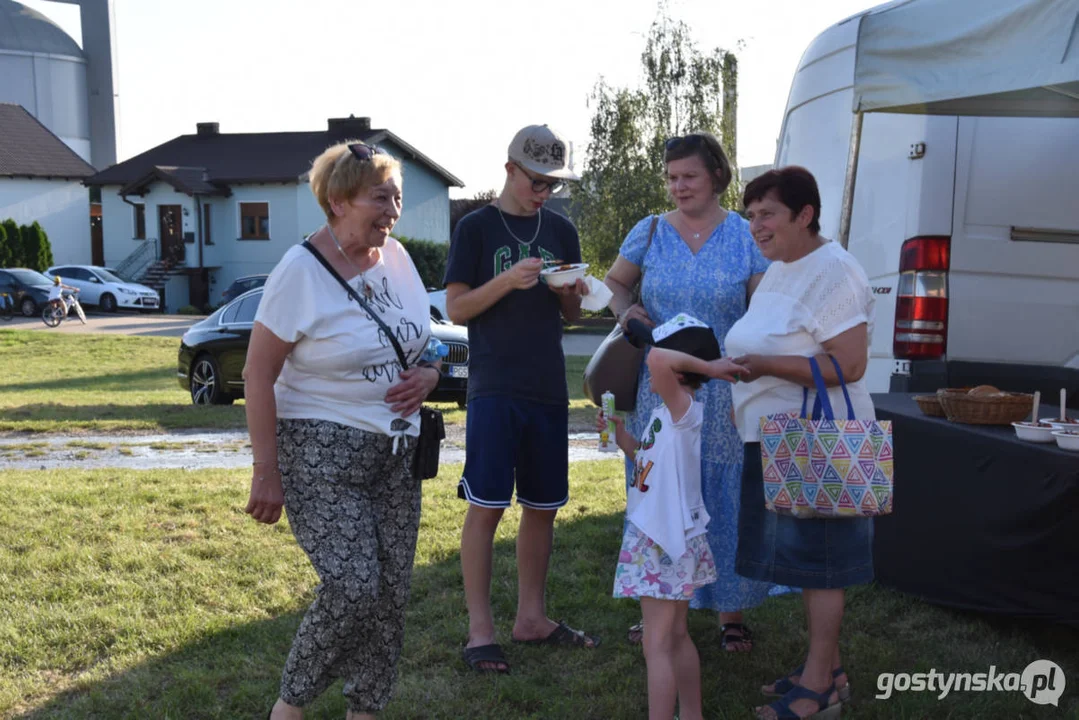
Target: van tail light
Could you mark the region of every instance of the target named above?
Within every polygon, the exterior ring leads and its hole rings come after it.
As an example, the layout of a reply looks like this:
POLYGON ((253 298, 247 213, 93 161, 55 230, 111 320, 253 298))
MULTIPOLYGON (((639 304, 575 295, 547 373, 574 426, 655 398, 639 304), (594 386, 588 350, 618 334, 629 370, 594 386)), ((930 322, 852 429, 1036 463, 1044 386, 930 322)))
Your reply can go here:
POLYGON ((950 237, 916 237, 905 241, 901 251, 894 331, 893 354, 896 359, 936 359, 945 355, 948 317, 948 273, 950 265, 950 237))

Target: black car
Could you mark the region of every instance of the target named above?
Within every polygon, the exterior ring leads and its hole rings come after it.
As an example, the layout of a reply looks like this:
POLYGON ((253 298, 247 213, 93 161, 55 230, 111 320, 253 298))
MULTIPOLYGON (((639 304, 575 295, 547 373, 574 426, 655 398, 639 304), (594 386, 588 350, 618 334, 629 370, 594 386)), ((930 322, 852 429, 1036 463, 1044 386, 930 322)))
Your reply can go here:
MULTIPOLYGON (((219 309, 203 320, 191 326, 183 336, 179 350, 177 375, 180 386, 189 392, 192 402, 197 405, 228 405, 245 394, 242 374, 255 315, 264 290, 259 287, 244 294, 219 309)), ((429 399, 435 401, 454 401, 463 406, 466 400, 469 352, 467 329, 431 318, 431 333, 450 348, 442 363, 442 377, 429 399)))
POLYGON ((223 293, 222 304, 226 304, 248 291, 262 287, 266 282, 268 278, 268 274, 259 274, 255 275, 245 276, 235 279, 223 293))
POLYGON ((52 279, 35 270, 23 268, 0 269, 0 292, 5 292, 12 296, 15 308, 27 317, 34 317, 48 301, 50 288, 54 284, 52 279))

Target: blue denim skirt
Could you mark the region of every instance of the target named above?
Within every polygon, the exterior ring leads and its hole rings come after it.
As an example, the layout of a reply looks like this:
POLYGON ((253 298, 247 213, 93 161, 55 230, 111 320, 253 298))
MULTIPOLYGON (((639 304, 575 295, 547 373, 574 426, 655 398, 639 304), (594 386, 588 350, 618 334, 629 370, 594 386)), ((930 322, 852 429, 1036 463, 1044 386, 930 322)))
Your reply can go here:
POLYGON ((764 502, 762 462, 759 443, 746 443, 744 447, 744 465, 741 495, 736 562, 736 574, 750 579, 807 589, 833 589, 868 583, 873 580, 873 518, 814 519, 800 519, 767 511, 764 502))

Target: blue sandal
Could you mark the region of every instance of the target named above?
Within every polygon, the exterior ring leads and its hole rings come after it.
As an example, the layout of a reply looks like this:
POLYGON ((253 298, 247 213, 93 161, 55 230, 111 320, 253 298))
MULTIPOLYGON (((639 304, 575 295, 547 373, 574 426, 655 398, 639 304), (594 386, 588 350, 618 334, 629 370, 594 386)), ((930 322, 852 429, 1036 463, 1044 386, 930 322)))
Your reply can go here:
MULTIPOLYGON (((786 676, 778 679, 773 682, 774 688, 773 692, 766 692, 762 689, 762 694, 767 697, 781 697, 797 686, 789 679, 796 675, 800 677, 804 672, 804 663, 793 670, 786 676)), ((840 702, 849 702, 851 695, 851 686, 849 678, 847 684, 840 688, 836 688, 840 702)), ((840 667, 834 670, 832 674, 834 680, 846 673, 841 665, 840 667)))
MULTIPOLYGON (((836 691, 834 683, 821 694, 799 685, 794 686, 778 700, 771 703, 767 707, 773 710, 778 720, 829 720, 839 717, 843 705, 842 701, 838 701, 834 704, 829 704, 831 694, 836 691), (791 704, 801 699, 808 699, 817 703, 817 712, 803 718, 791 710, 791 704)), ((759 711, 757 717, 761 717, 759 711)))

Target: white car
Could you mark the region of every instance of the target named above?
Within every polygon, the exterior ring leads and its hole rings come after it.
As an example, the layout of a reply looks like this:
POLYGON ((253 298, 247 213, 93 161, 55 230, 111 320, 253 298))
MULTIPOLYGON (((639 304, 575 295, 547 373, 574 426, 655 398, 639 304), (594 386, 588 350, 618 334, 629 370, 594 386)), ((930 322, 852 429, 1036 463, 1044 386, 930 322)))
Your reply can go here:
POLYGON ((446 290, 436 290, 428 289, 428 292, 431 316, 438 320, 443 320, 450 321, 446 309, 446 290))
POLYGON ((125 281, 106 268, 98 266, 84 265, 66 265, 51 267, 44 273, 51 278, 60 276, 63 283, 79 289, 80 303, 84 305, 95 305, 105 312, 113 312, 119 308, 136 309, 158 309, 160 305, 160 297, 156 291, 146 286, 125 281))

